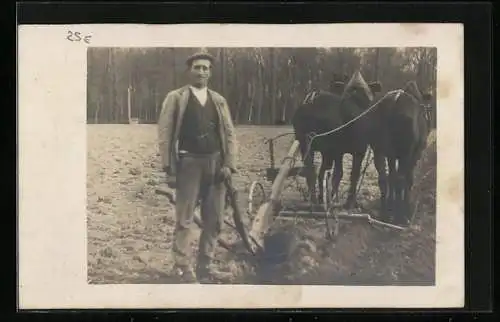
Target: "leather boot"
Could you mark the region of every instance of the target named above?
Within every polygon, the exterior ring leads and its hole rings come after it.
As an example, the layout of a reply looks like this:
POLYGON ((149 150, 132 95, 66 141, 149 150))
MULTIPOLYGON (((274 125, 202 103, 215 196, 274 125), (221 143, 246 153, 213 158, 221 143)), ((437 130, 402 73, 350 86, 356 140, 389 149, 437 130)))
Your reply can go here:
POLYGON ((175 265, 173 269, 174 274, 178 279, 180 283, 187 284, 197 283, 197 279, 195 274, 191 267, 187 266, 175 265))
POLYGON ((229 272, 224 272, 217 268, 214 264, 210 263, 211 264, 202 264, 197 266, 197 276, 200 283, 205 284, 216 284, 229 283, 234 275, 229 272))

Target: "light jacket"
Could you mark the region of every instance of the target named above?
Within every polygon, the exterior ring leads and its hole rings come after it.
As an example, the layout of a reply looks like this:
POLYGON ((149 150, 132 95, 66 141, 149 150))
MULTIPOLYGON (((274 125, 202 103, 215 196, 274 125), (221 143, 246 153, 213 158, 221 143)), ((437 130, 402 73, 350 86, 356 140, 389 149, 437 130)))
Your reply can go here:
MULTIPOLYGON (((180 128, 182 124, 184 113, 186 109, 190 92, 188 85, 169 92, 163 102, 158 122, 158 146, 163 169, 168 168, 172 174, 176 173, 177 162, 179 161, 178 140, 180 128)), ((236 172, 236 166, 237 144, 234 126, 226 99, 218 93, 208 88, 208 92, 211 96, 219 118, 219 132, 222 144, 222 150, 223 164, 236 172)))

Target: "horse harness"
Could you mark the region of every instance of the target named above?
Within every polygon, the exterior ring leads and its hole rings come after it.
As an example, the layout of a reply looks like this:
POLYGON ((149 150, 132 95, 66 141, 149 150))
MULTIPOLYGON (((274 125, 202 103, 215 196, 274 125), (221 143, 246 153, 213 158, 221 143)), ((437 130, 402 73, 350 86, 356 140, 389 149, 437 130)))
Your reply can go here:
MULTIPOLYGON (((395 90, 391 92, 395 94, 393 98, 393 104, 395 104, 403 93, 408 95, 416 101, 422 109, 424 113, 424 119, 429 127, 432 117, 432 109, 431 104, 427 104, 423 103, 414 95, 410 92, 406 91, 402 89, 395 90)), ((303 103, 308 105, 313 103, 316 98, 320 95, 320 90, 313 90, 307 94, 303 102, 303 103)), ((341 103, 346 99, 350 97, 353 94, 347 94, 344 92, 341 97, 341 103)), ((371 105, 368 109, 371 109, 380 103, 380 98, 376 103, 371 105)), ((384 95, 384 97, 391 93, 390 91, 384 95)))
POLYGON ((303 102, 303 104, 312 104, 315 98, 319 95, 319 91, 318 90, 314 90, 310 92, 306 95, 306 96, 303 102))
POLYGON ((423 111, 424 113, 424 117, 426 121, 428 126, 430 127, 432 118, 432 107, 430 103, 423 103, 413 94, 407 91, 401 90, 405 93, 415 99, 415 101, 417 101, 420 107, 423 111))

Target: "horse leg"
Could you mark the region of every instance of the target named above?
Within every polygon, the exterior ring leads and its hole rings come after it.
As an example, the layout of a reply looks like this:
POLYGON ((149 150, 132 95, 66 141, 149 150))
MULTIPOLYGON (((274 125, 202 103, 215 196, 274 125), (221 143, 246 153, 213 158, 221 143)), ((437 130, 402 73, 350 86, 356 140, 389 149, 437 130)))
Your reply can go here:
POLYGON ((397 224, 405 224, 405 218, 407 218, 407 214, 408 210, 406 202, 407 201, 406 196, 406 176, 404 172, 406 171, 404 164, 402 167, 398 167, 398 172, 395 179, 395 187, 396 193, 395 191, 394 222, 397 224))
POLYGON ((378 182, 380 193, 380 217, 385 219, 387 216, 387 200, 388 180, 386 170, 386 160, 384 155, 375 149, 373 149, 374 155, 374 164, 378 174, 378 182))
POLYGON ((352 164, 350 180, 350 185, 348 197, 345 207, 348 209, 352 209, 357 207, 357 197, 356 195, 358 183, 359 182, 362 163, 364 157, 364 153, 357 152, 352 154, 352 164))
POLYGON ((396 158, 387 158, 389 176, 388 185, 388 192, 386 209, 389 216, 391 220, 394 219, 394 212, 397 211, 397 206, 399 198, 398 171, 396 168, 396 158))
POLYGON ((324 191, 323 187, 324 175, 327 169, 333 168, 332 167, 333 161, 333 157, 330 153, 326 152, 322 153, 322 161, 320 169, 318 178, 319 184, 319 193, 318 200, 319 198, 319 203, 323 203, 327 201, 323 198, 324 191))
POLYGON ((334 170, 332 178, 332 194, 334 197, 333 201, 336 203, 340 202, 339 201, 339 189, 341 180, 343 176, 343 155, 344 154, 340 153, 333 156, 334 168, 334 170))
POLYGON ((407 225, 411 217, 411 200, 410 196, 413 185, 413 176, 414 168, 416 164, 417 160, 417 156, 415 155, 402 162, 400 181, 402 193, 401 206, 401 222, 407 225))
POLYGON ((314 166, 314 152, 311 150, 306 153, 305 155, 306 151, 303 151, 303 159, 305 175, 309 193, 309 200, 313 203, 317 203, 316 188, 316 180, 317 180, 315 171, 314 166))

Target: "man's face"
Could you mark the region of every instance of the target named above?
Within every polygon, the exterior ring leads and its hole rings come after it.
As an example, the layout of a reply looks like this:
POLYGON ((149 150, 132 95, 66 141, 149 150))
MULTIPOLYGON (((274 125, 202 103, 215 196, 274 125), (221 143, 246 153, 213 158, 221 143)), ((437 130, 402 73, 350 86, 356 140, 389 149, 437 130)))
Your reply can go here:
POLYGON ((203 87, 207 86, 209 79, 211 75, 211 62, 206 59, 199 59, 193 61, 189 70, 190 80, 192 85, 196 87, 203 87))

